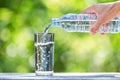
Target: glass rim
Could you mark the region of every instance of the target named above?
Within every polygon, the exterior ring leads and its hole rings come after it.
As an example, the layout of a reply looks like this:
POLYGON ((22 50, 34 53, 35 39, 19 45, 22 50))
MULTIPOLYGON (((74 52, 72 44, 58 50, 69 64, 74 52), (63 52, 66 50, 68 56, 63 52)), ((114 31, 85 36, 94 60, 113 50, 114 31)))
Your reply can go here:
MULTIPOLYGON (((44 32, 35 32, 37 33, 33 33, 36 34, 44 34, 44 32)), ((49 33, 51 32, 47 33, 48 34, 55 34, 53 33, 49 33)))

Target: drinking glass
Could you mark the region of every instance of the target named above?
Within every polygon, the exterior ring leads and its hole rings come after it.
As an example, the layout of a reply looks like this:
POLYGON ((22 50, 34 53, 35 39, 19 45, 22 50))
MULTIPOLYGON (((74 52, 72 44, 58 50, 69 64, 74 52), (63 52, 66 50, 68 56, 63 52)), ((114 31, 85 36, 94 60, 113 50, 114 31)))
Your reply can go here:
POLYGON ((34 38, 34 42, 35 40, 34 45, 35 59, 35 72, 37 76, 42 75, 53 75, 54 63, 54 33, 46 33, 48 34, 42 33, 35 33, 34 38))

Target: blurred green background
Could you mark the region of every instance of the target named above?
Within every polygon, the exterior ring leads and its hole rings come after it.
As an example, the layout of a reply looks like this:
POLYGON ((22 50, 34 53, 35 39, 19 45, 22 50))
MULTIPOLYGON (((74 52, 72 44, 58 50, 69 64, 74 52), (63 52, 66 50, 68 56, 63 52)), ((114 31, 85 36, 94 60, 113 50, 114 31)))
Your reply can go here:
MULTIPOLYGON (((63 15, 70 13, 79 13, 86 8, 96 3, 102 3, 115 1, 117 0, 0 0, 0 72, 34 72, 34 33, 37 32, 43 32, 43 31, 47 24, 51 22, 51 18, 60 17, 63 15)), ((55 33, 55 48, 54 71, 57 72, 119 72, 120 70, 120 34, 109 34, 103 35, 97 34, 93 36, 88 33, 71 33, 67 32, 60 28, 56 28, 52 27, 49 32, 51 32, 55 33)))

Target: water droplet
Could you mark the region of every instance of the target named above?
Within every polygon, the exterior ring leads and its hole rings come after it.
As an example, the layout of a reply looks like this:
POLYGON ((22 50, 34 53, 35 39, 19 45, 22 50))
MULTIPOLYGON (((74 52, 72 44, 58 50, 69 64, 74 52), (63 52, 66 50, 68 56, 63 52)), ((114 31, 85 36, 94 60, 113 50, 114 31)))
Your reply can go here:
POLYGON ((47 52, 50 53, 50 51, 47 52))
POLYGON ((46 55, 43 55, 44 58, 46 55))
POLYGON ((48 64, 48 62, 45 63, 48 64))
POLYGON ((46 56, 49 57, 50 57, 50 55, 46 56))
POLYGON ((42 59, 45 60, 45 58, 42 59))
POLYGON ((43 47, 46 48, 48 47, 43 47))

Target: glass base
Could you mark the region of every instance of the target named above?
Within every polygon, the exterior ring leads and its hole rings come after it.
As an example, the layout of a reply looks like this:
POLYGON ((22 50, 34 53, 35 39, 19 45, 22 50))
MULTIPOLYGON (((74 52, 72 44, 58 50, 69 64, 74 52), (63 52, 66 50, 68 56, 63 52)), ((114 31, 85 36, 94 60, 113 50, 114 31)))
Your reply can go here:
POLYGON ((38 76, 52 76, 53 75, 53 71, 35 71, 37 77, 38 76))

